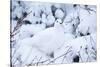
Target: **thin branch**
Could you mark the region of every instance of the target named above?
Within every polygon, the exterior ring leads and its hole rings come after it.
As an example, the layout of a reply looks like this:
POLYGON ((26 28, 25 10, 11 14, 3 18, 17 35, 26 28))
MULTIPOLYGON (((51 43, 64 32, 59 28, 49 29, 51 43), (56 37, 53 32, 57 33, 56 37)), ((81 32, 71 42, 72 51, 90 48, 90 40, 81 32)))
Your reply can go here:
POLYGON ((61 65, 63 63, 65 58, 66 58, 66 55, 65 55, 62 60, 61 65))
POLYGON ((40 61, 42 58, 41 56, 39 60, 39 61, 35 63, 27 65, 27 66, 34 65, 45 64, 43 63, 49 62, 46 64, 50 64, 51 63, 64 56, 73 50, 69 50, 73 47, 69 47, 69 48, 65 54, 58 56, 60 57, 54 58, 54 59, 50 61, 50 59, 45 60, 40 62, 40 61))
POLYGON ((31 66, 32 65, 34 60, 38 58, 37 57, 36 55, 31 62, 31 63, 26 66, 31 66))
POLYGON ((36 65, 38 66, 40 61, 42 58, 42 56, 41 56, 38 61, 36 65))
POLYGON ((16 31, 22 26, 23 22, 22 21, 33 11, 31 11, 25 16, 24 16, 17 21, 17 25, 16 26, 12 32, 10 30, 10 36, 12 37, 16 34, 12 34, 16 31))
POLYGON ((68 53, 72 51, 71 49, 70 51, 71 47, 70 47, 65 54, 62 55, 52 60, 47 64, 49 64, 53 62, 59 58, 64 56, 68 54, 68 53))

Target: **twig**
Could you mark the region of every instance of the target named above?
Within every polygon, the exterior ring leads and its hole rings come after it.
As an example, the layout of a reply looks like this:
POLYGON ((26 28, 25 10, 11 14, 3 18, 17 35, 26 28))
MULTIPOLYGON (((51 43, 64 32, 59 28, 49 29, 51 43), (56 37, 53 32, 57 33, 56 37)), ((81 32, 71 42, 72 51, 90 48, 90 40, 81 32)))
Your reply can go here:
POLYGON ((43 64, 43 63, 48 62, 47 64, 49 64, 53 62, 59 58, 64 56, 73 50, 70 50, 72 47, 69 47, 69 48, 65 54, 61 55, 60 56, 50 61, 50 59, 48 59, 40 62, 40 61, 42 57, 41 56, 38 62, 32 64, 30 64, 26 66, 30 66, 30 65, 39 65, 40 63, 43 64), (49 61, 49 62, 48 61, 49 61))
POLYGON ((15 36, 14 35, 13 33, 21 27, 23 23, 22 21, 33 11, 31 11, 25 16, 24 16, 17 21, 17 25, 16 26, 12 32, 10 32, 11 37, 15 36))
MULTIPOLYGON (((90 36, 90 41, 92 41, 95 45, 96 43, 93 39, 91 35, 90 36)), ((93 47, 92 43, 91 44, 93 47)))
POLYGON ((70 47, 65 54, 62 55, 52 60, 47 64, 49 64, 53 62, 59 58, 64 56, 73 50, 69 50, 72 48, 70 47))
POLYGON ((37 57, 36 55, 31 62, 31 63, 26 66, 31 66, 33 62, 37 57))
POLYGON ((38 66, 39 63, 42 58, 42 56, 41 56, 38 61, 36 65, 38 66))
POLYGON ((40 64, 41 63, 42 64, 48 61, 50 61, 50 59, 45 60, 40 62, 37 62, 32 64, 26 65, 28 66, 33 65, 37 65, 37 63, 40 64))
POLYGON ((65 58, 66 58, 66 55, 65 55, 62 60, 61 65, 63 63, 65 58))
POLYGON ((83 60, 80 54, 80 52, 82 48, 82 47, 81 45, 79 52, 78 53, 81 60, 82 63, 83 61, 83 60))

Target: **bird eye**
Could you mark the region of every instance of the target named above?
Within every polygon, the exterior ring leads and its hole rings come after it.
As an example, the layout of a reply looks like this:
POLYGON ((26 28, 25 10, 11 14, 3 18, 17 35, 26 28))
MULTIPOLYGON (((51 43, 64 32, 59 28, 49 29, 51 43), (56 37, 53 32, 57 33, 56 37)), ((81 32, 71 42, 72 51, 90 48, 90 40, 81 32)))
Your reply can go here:
POLYGON ((58 21, 55 22, 58 23, 58 21))
POLYGON ((62 24, 61 22, 60 24, 62 24))

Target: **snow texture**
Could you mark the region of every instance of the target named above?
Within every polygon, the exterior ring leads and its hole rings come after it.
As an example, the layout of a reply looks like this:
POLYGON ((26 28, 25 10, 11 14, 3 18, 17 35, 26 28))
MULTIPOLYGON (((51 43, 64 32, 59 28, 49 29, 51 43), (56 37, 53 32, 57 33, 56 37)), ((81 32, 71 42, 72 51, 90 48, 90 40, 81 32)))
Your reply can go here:
POLYGON ((11 65, 12 67, 27 66, 38 65, 59 64, 73 63, 86 62, 93 62, 97 60, 97 50, 96 41, 97 37, 96 15, 96 6, 94 5, 90 5, 72 4, 54 3, 38 2, 26 1, 22 1, 12 0, 10 9, 11 11, 11 22, 10 26, 11 26, 10 34, 11 40, 10 39, 11 45, 10 43, 11 55, 11 65))

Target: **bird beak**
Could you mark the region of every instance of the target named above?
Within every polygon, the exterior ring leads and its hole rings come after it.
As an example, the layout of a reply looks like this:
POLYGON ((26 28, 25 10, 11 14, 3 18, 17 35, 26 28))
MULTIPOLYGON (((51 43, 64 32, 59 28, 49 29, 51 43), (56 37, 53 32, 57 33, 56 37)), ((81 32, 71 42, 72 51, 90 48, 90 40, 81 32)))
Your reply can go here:
POLYGON ((60 24, 62 24, 61 22, 60 24))
POLYGON ((60 23, 62 27, 64 27, 63 23, 60 23))
POLYGON ((64 24, 62 23, 64 22, 60 23, 60 24, 64 24))

